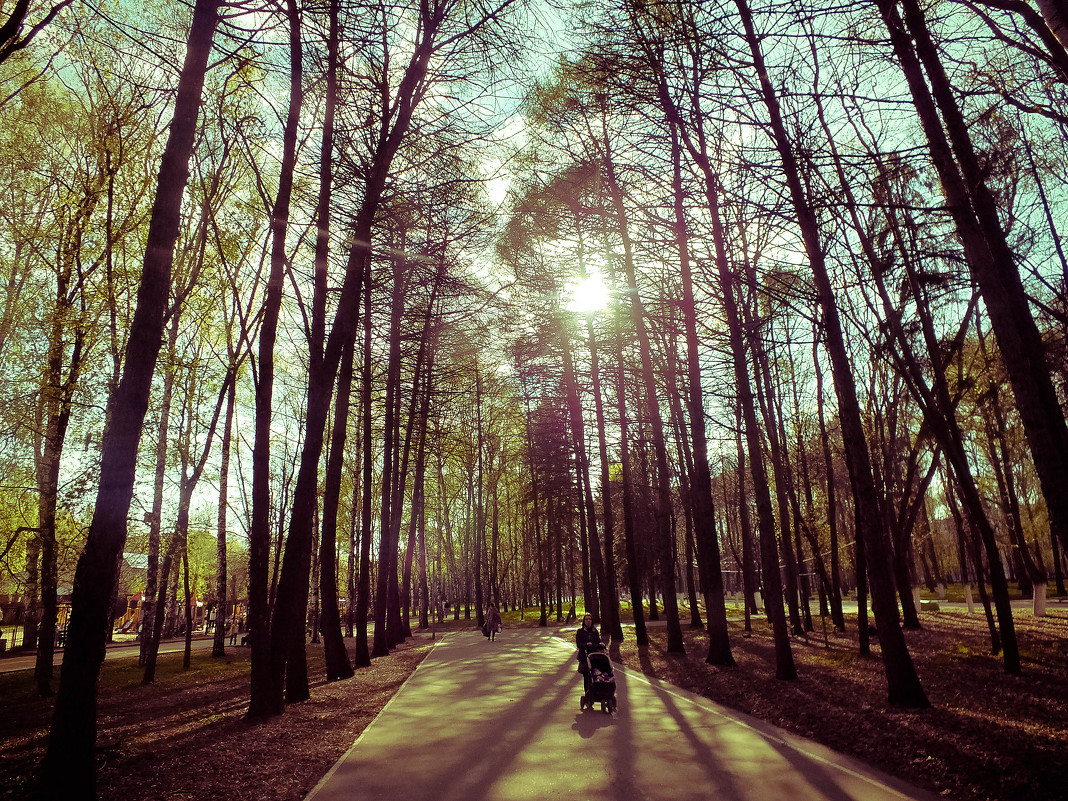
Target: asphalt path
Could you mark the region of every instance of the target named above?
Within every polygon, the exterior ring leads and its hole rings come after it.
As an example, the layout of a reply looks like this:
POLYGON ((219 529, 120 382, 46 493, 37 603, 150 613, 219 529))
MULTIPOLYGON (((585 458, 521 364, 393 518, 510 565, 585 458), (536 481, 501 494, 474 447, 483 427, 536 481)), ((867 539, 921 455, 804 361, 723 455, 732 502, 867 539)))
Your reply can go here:
POLYGON ((548 801, 552 799, 632 801, 766 801, 770 799, 844 801, 931 800, 935 797, 849 758, 668 684, 616 667, 618 710, 614 715, 578 708, 582 685, 572 644, 539 630, 504 630, 492 644, 476 632, 452 633, 443 638, 389 703, 307 798, 311 801, 370 801, 377 798, 411 801, 548 801))
MULTIPOLYGON (((0 673, 34 669, 36 657, 34 653, 6 656, 0 659, 0 673)), ((110 645, 107 649, 105 658, 109 660, 123 658, 138 657, 140 645, 135 642, 110 645)), ((158 654, 182 653, 186 642, 182 639, 164 641, 160 643, 158 654)), ((212 643, 212 637, 194 636, 191 645, 192 650, 210 650, 212 643)), ((58 669, 62 662, 64 651, 57 648, 54 666, 58 669)))

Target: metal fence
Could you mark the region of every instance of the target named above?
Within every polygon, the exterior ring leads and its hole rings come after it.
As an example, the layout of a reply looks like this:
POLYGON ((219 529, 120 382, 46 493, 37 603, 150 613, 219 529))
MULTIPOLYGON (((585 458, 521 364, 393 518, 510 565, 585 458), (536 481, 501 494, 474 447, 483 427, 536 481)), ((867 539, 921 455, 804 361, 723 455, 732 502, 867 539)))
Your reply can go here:
POLYGON ((4 641, 3 651, 8 652, 23 645, 24 631, 24 627, 20 624, 16 625, 6 625, 0 626, 0 639, 4 641))

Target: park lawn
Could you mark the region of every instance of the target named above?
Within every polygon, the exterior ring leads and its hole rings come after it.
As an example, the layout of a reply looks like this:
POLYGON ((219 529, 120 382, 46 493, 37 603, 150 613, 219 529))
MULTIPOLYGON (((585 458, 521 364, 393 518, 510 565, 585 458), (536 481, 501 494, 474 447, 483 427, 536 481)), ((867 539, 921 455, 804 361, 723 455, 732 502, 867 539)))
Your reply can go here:
MULTIPOLYGON (((612 654, 628 668, 647 673, 871 763, 885 771, 950 798, 1049 801, 1065 798, 1068 776, 1068 612, 1056 607, 1046 619, 1016 615, 1025 673, 1019 678, 1003 674, 999 660, 991 656, 983 617, 947 612, 921 614, 923 629, 905 635, 933 708, 919 711, 889 707, 876 640, 871 656, 858 656, 855 627, 843 634, 817 632, 791 642, 800 680, 788 683, 774 679, 774 648, 765 622, 755 619, 753 635, 745 638, 739 618, 729 620, 735 668, 706 665, 707 635, 690 627, 688 614, 683 615, 686 655, 667 654, 664 626, 650 626, 650 646, 640 649, 633 642, 633 626, 624 627, 628 637, 612 654)), ((381 709, 433 645, 429 633, 423 633, 346 681, 325 683, 321 645, 309 644, 309 673, 313 678, 311 700, 288 706, 285 715, 252 725, 243 719, 248 697, 248 650, 229 647, 224 661, 194 651, 192 669, 183 672, 180 655, 162 655, 155 684, 144 687, 135 659, 105 661, 100 683, 99 790, 101 799, 196 801, 212 798, 278 801, 303 798, 381 709)), ((30 672, 0 675, 0 800, 33 799, 33 775, 44 749, 52 702, 34 698, 30 672)), ((527 610, 520 622, 518 613, 505 613, 505 627, 537 625, 538 615, 527 610)), ((549 616, 548 625, 569 640, 575 627, 549 616)), ((474 627, 473 621, 450 619, 436 630, 474 627)))

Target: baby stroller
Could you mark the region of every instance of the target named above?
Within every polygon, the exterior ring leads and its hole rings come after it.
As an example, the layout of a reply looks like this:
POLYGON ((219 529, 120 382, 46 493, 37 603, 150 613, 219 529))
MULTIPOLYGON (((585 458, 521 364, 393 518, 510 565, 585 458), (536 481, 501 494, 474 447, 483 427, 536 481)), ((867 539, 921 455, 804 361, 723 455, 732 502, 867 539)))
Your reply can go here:
POLYGON ((617 704, 615 693, 615 680, 611 663, 607 655, 602 651, 589 651, 586 660, 586 667, 589 678, 589 690, 580 698, 580 711, 588 707, 592 709, 595 704, 600 704, 602 712, 610 714, 616 710, 617 704))

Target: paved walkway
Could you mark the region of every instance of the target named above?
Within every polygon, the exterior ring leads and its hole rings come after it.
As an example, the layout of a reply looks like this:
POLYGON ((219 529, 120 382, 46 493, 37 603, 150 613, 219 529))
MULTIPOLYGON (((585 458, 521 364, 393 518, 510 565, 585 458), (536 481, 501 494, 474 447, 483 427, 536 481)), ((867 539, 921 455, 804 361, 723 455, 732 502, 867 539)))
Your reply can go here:
MULTIPOLYGON (((36 652, 19 652, 0 657, 0 673, 4 673, 22 670, 34 670, 36 662, 36 652)), ((105 659, 114 659, 139 656, 140 646, 135 641, 127 640, 107 645, 105 659)), ((184 652, 184 638, 161 641, 158 652, 159 655, 184 652)), ((210 650, 213 643, 213 637, 194 634, 191 645, 193 651, 210 650)), ((54 660, 54 677, 58 679, 59 671, 65 652, 63 648, 56 648, 54 660)))
POLYGON ((580 712, 581 676, 577 674, 573 647, 541 630, 505 630, 492 644, 475 631, 447 635, 350 749, 308 796, 309 801, 369 801, 374 798, 413 801, 601 801, 809 801, 873 801, 935 798, 851 759, 662 682, 620 669, 616 671, 619 708, 613 717, 597 710, 580 712))

